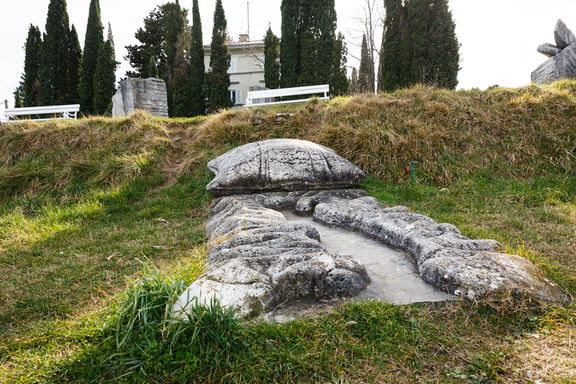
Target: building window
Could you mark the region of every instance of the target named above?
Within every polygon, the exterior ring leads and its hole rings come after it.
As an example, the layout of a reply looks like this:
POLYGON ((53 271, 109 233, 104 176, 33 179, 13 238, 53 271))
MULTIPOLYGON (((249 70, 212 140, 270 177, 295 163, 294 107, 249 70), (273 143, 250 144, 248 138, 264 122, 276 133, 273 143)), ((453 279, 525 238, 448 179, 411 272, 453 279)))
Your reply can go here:
POLYGON ((230 64, 230 66, 228 72, 230 74, 236 73, 236 59, 232 58, 230 64))
POLYGON ((236 105, 243 105, 242 91, 240 90, 229 90, 230 98, 233 104, 236 105))

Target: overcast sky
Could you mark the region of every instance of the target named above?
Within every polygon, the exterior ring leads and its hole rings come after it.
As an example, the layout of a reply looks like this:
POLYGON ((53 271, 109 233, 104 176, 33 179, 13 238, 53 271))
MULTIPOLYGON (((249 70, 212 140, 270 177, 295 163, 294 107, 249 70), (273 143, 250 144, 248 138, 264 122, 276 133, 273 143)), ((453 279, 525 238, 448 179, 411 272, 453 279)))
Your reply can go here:
MULTIPOLYGON (((554 43, 553 30, 557 19, 561 18, 570 27, 576 30, 576 0, 450 0, 450 6, 456 23, 457 33, 461 46, 461 68, 458 88, 468 89, 475 87, 484 89, 494 84, 513 87, 530 84, 530 73, 547 58, 536 52, 537 45, 546 42, 554 43)), ((24 52, 23 47, 30 23, 37 25, 44 31, 49 0, 0 0, 0 34, 2 43, 0 57, 0 100, 8 99, 12 103, 12 92, 16 87, 23 69, 24 52)), ((115 40, 117 60, 123 63, 116 75, 123 76, 129 66, 124 59, 126 52, 124 46, 135 43, 134 33, 143 23, 144 17, 157 5, 167 1, 151 0, 125 1, 119 0, 100 0, 104 25, 111 22, 115 40)), ((253 40, 262 38, 269 24, 278 35, 280 34, 280 0, 250 0, 250 32, 253 40)), ((361 38, 358 18, 363 15, 362 6, 365 0, 336 0, 338 27, 346 36, 352 56, 359 56, 356 46, 361 38)), ((247 32, 247 0, 223 0, 230 35, 237 38, 238 34, 247 32)), ((83 47, 90 0, 68 0, 68 9, 71 23, 76 25, 83 47)), ((199 0, 203 25, 205 43, 209 43, 215 0, 199 0)), ((190 8, 192 0, 180 1, 182 6, 190 8)), ((348 65, 359 66, 357 60, 351 57, 348 65)))

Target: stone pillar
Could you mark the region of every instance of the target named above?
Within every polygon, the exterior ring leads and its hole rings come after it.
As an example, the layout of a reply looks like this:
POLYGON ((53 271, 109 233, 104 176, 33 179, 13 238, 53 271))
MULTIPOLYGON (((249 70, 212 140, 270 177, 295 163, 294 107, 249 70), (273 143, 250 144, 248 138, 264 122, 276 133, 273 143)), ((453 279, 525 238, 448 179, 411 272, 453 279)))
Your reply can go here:
POLYGON ((144 110, 155 116, 168 117, 168 108, 166 84, 162 79, 150 78, 148 79, 128 79, 121 82, 117 92, 113 98, 113 109, 112 111, 113 117, 122 117, 127 116, 137 110, 144 110))

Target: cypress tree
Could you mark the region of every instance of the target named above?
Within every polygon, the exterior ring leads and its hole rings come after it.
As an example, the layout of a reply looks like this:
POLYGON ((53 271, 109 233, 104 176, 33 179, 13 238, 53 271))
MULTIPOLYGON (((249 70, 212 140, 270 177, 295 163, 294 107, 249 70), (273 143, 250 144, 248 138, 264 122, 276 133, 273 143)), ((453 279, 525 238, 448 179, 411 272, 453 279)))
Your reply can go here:
POLYGON ((406 55, 409 61, 408 78, 408 83, 401 84, 401 86, 407 86, 418 83, 423 84, 427 83, 428 77, 430 71, 429 64, 429 42, 430 38, 428 29, 430 22, 430 0, 410 0, 405 6, 408 24, 408 32, 404 41, 409 44, 409 53, 406 55))
POLYGON ((459 45, 455 32, 455 26, 446 0, 408 0, 403 6, 401 0, 385 0, 386 13, 385 28, 380 66, 381 70, 379 89, 386 90, 391 90, 420 83, 434 85, 447 88, 455 88, 457 84, 457 75, 459 68, 459 45))
POLYGON ((217 0, 214 15, 214 23, 211 46, 210 69, 209 77, 210 76, 209 102, 211 111, 216 111, 222 108, 228 108, 232 106, 232 103, 229 92, 230 82, 230 76, 228 72, 230 65, 231 59, 228 47, 225 43, 227 32, 227 23, 221 0, 217 0))
POLYGON ((314 25, 310 26, 316 37, 318 39, 317 56, 318 63, 323 63, 317 66, 315 75, 316 79, 315 83, 328 84, 334 73, 340 70, 341 57, 335 57, 342 52, 336 41, 336 33, 337 17, 335 9, 335 0, 312 0, 311 17, 311 21, 314 25))
POLYGON ((406 18, 404 12, 404 8, 402 5, 402 0, 384 0, 386 15, 384 23, 384 29, 380 61, 380 68, 381 72, 379 78, 378 89, 387 91, 397 89, 404 81, 404 77, 405 68, 410 66, 405 56, 407 51, 404 47, 403 36, 406 31, 406 18))
POLYGON ((156 64, 156 59, 154 56, 150 56, 150 60, 148 70, 148 77, 151 78, 159 78, 158 69, 157 65, 156 64))
POLYGON ((280 54, 281 70, 281 86, 285 87, 323 83, 335 83, 335 74, 341 70, 342 57, 338 56, 343 50, 336 38, 336 26, 337 18, 334 0, 282 0, 282 34, 280 54))
POLYGON ((282 16, 282 33, 280 54, 281 70, 281 84, 282 88, 292 87, 297 85, 298 81, 299 67, 300 58, 299 51, 299 40, 298 31, 300 11, 299 0, 282 0, 281 8, 282 16))
POLYGON ((94 97, 94 73, 95 73, 99 49, 104 42, 104 38, 103 34, 104 28, 101 21, 101 14, 99 0, 91 0, 89 9, 89 13, 84 46, 84 50, 82 60, 82 70, 80 94, 80 99, 81 109, 84 114, 89 114, 93 113, 94 97))
POLYGON ((430 70, 428 83, 437 85, 439 87, 451 89, 455 89, 458 83, 457 77, 458 75, 460 58, 459 51, 460 46, 455 31, 455 24, 451 13, 448 6, 447 0, 435 0, 430 11, 430 25, 428 35, 430 36, 429 49, 429 54, 430 70))
POLYGON ((331 94, 339 96, 346 94, 349 92, 350 85, 347 76, 347 49, 343 33, 339 33, 336 43, 333 58, 334 62, 333 66, 334 70, 330 77, 330 84, 331 94))
POLYGON ((169 115, 174 116, 174 103, 173 96, 175 84, 175 65, 178 55, 181 54, 178 43, 183 35, 185 22, 183 13, 178 0, 174 3, 168 3, 164 5, 164 25, 166 29, 166 38, 164 44, 164 51, 166 55, 166 70, 164 79, 165 79, 167 88, 168 98, 169 115))
POLYGON ((205 102, 204 79, 205 73, 204 54, 202 28, 200 13, 198 4, 198 0, 194 0, 193 5, 192 14, 193 20, 191 36, 190 61, 190 115, 193 116, 203 115, 205 112, 205 102))
POLYGON ((23 89, 22 84, 15 89, 15 90, 13 94, 14 96, 14 108, 22 108, 24 105, 22 97, 23 89))
POLYGON ((40 82, 39 77, 41 58, 42 40, 42 36, 39 28, 33 25, 30 25, 28 35, 25 46, 25 59, 23 85, 23 105, 26 107, 38 106, 38 90, 40 82))
POLYGON ((264 64, 265 76, 265 87, 271 89, 276 89, 280 87, 280 65, 279 61, 280 49, 280 40, 273 32, 270 26, 269 27, 264 38, 265 49, 265 60, 264 64))
POLYGON ((80 92, 82 64, 82 52, 75 27, 73 24, 68 39, 69 46, 68 57, 68 90, 67 103, 73 104, 80 103, 80 92))
POLYGON ((360 67, 358 75, 358 85, 360 93, 369 93, 374 92, 373 62, 371 61, 367 43, 366 35, 363 35, 361 50, 361 58, 360 67))
POLYGON ((173 117, 188 117, 192 116, 191 111, 191 95, 189 87, 190 71, 190 64, 185 55, 185 45, 188 45, 184 36, 182 35, 177 45, 176 55, 174 65, 173 105, 173 117))
POLYGON ((46 31, 43 45, 40 72, 39 105, 56 105, 65 104, 68 99, 68 94, 69 76, 68 78, 69 64, 68 56, 69 46, 68 40, 70 34, 69 19, 67 11, 66 0, 50 0, 46 24, 46 31))
POLYGON ((300 72, 298 78, 298 85, 300 86, 313 85, 318 84, 318 67, 325 66, 331 68, 331 61, 327 63, 320 61, 318 57, 318 49, 319 41, 314 36, 313 31, 305 31, 302 36, 301 41, 300 72), (323 64, 318 65, 319 62, 323 64))
POLYGON ((350 94, 354 94, 359 93, 359 85, 358 72, 356 68, 354 67, 352 71, 350 82, 350 90, 349 88, 350 94))
POLYGON ((93 110, 95 114, 102 115, 107 114, 111 111, 112 99, 115 89, 115 75, 117 64, 115 57, 115 51, 111 29, 109 26, 109 33, 107 41, 100 46, 93 82, 94 86, 94 103, 93 110))

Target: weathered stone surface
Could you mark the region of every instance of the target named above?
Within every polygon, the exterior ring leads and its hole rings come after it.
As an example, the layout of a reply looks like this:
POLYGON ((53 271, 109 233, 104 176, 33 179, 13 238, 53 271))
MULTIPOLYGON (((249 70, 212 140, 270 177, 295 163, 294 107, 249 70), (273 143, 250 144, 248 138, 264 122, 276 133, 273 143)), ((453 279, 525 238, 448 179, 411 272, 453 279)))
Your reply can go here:
POLYGON ((562 50, 566 48, 572 44, 576 43, 576 37, 572 31, 568 28, 562 20, 558 20, 554 31, 554 35, 557 47, 562 50))
POLYGON ((555 63, 555 76, 557 79, 572 78, 576 78, 576 44, 573 44, 566 48, 560 53, 554 57, 555 63))
POLYGON ((367 192, 360 190, 350 189, 348 190, 300 191, 286 192, 274 192, 258 194, 229 196, 218 198, 213 203, 210 216, 205 228, 209 238, 228 237, 241 230, 252 229, 267 225, 281 224, 286 222, 279 210, 290 210, 294 209, 300 214, 311 214, 314 207, 319 203, 333 197, 352 199, 365 196, 367 192))
POLYGON ((543 54, 549 57, 553 57, 560 53, 562 50, 556 46, 548 43, 547 43, 540 45, 537 49, 538 52, 543 54))
POLYGON ((289 224, 283 215, 274 209, 292 209, 303 199, 310 205, 312 200, 323 201, 330 196, 336 196, 353 198, 362 195, 362 191, 339 191, 309 192, 301 191, 229 196, 215 200, 211 209, 211 216, 206 225, 207 234, 211 240, 224 239, 222 243, 213 247, 208 254, 208 271, 185 291, 174 306, 174 311, 182 315, 188 306, 196 303, 208 304, 216 297, 224 307, 237 307, 239 316, 248 318, 273 309, 280 304, 301 298, 326 298, 355 296, 365 289, 370 280, 363 265, 349 257, 329 254, 320 243, 318 231, 310 225, 289 224))
POLYGON ((144 110, 155 116, 168 117, 167 91, 165 82, 160 79, 150 78, 148 79, 128 79, 121 82, 117 91, 113 98, 113 117, 122 117, 127 116, 137 110, 144 110))
POLYGON ((189 287, 182 295, 175 306, 174 311, 184 311, 189 303, 193 303, 208 304, 215 297, 225 306, 236 306, 241 317, 254 317, 265 311, 271 310, 276 306, 285 302, 302 298, 322 298, 357 296, 367 285, 369 280, 363 265, 346 256, 335 256, 328 254, 320 244, 317 229, 307 225, 280 224, 263 227, 242 232, 211 250, 207 259, 212 266, 207 273, 189 287))
POLYGON ((231 151, 208 163, 208 167, 215 175, 214 180, 207 186, 207 190, 215 196, 224 196, 245 193, 279 191, 303 191, 323 189, 333 189, 354 187, 366 176, 361 170, 353 164, 337 155, 333 150, 311 142, 299 140, 285 139, 274 139, 245 145, 231 151))
POLYGON ((556 71, 556 65, 555 58, 551 58, 539 66, 536 70, 532 72, 531 77, 531 82, 539 84, 545 84, 553 82, 557 80, 556 74, 555 69, 556 71))
POLYGON ((555 32, 556 46, 549 44, 543 44, 538 47, 538 51, 548 56, 553 57, 541 65, 531 74, 531 78, 532 82, 540 84, 547 84, 562 79, 571 79, 576 78, 576 36, 566 26, 560 19, 556 25, 555 32))
POLYGON ((312 214, 315 207, 319 204, 330 200, 330 199, 335 197, 349 200, 367 196, 366 192, 362 190, 352 189, 346 189, 342 190, 313 191, 311 191, 301 196, 295 205, 295 210, 298 215, 308 215, 312 214))
POLYGON ((457 228, 449 224, 440 224, 425 216, 409 213, 405 207, 386 208, 371 196, 350 201, 333 199, 316 207, 314 214, 315 220, 325 223, 360 232, 376 239, 391 247, 405 251, 413 257, 419 272, 427 282, 447 292, 471 299, 492 293, 509 292, 519 295, 527 295, 544 301, 563 303, 570 299, 560 288, 550 281, 545 276, 534 264, 520 257, 499 252, 500 246, 495 240, 472 240, 462 235, 457 228))

